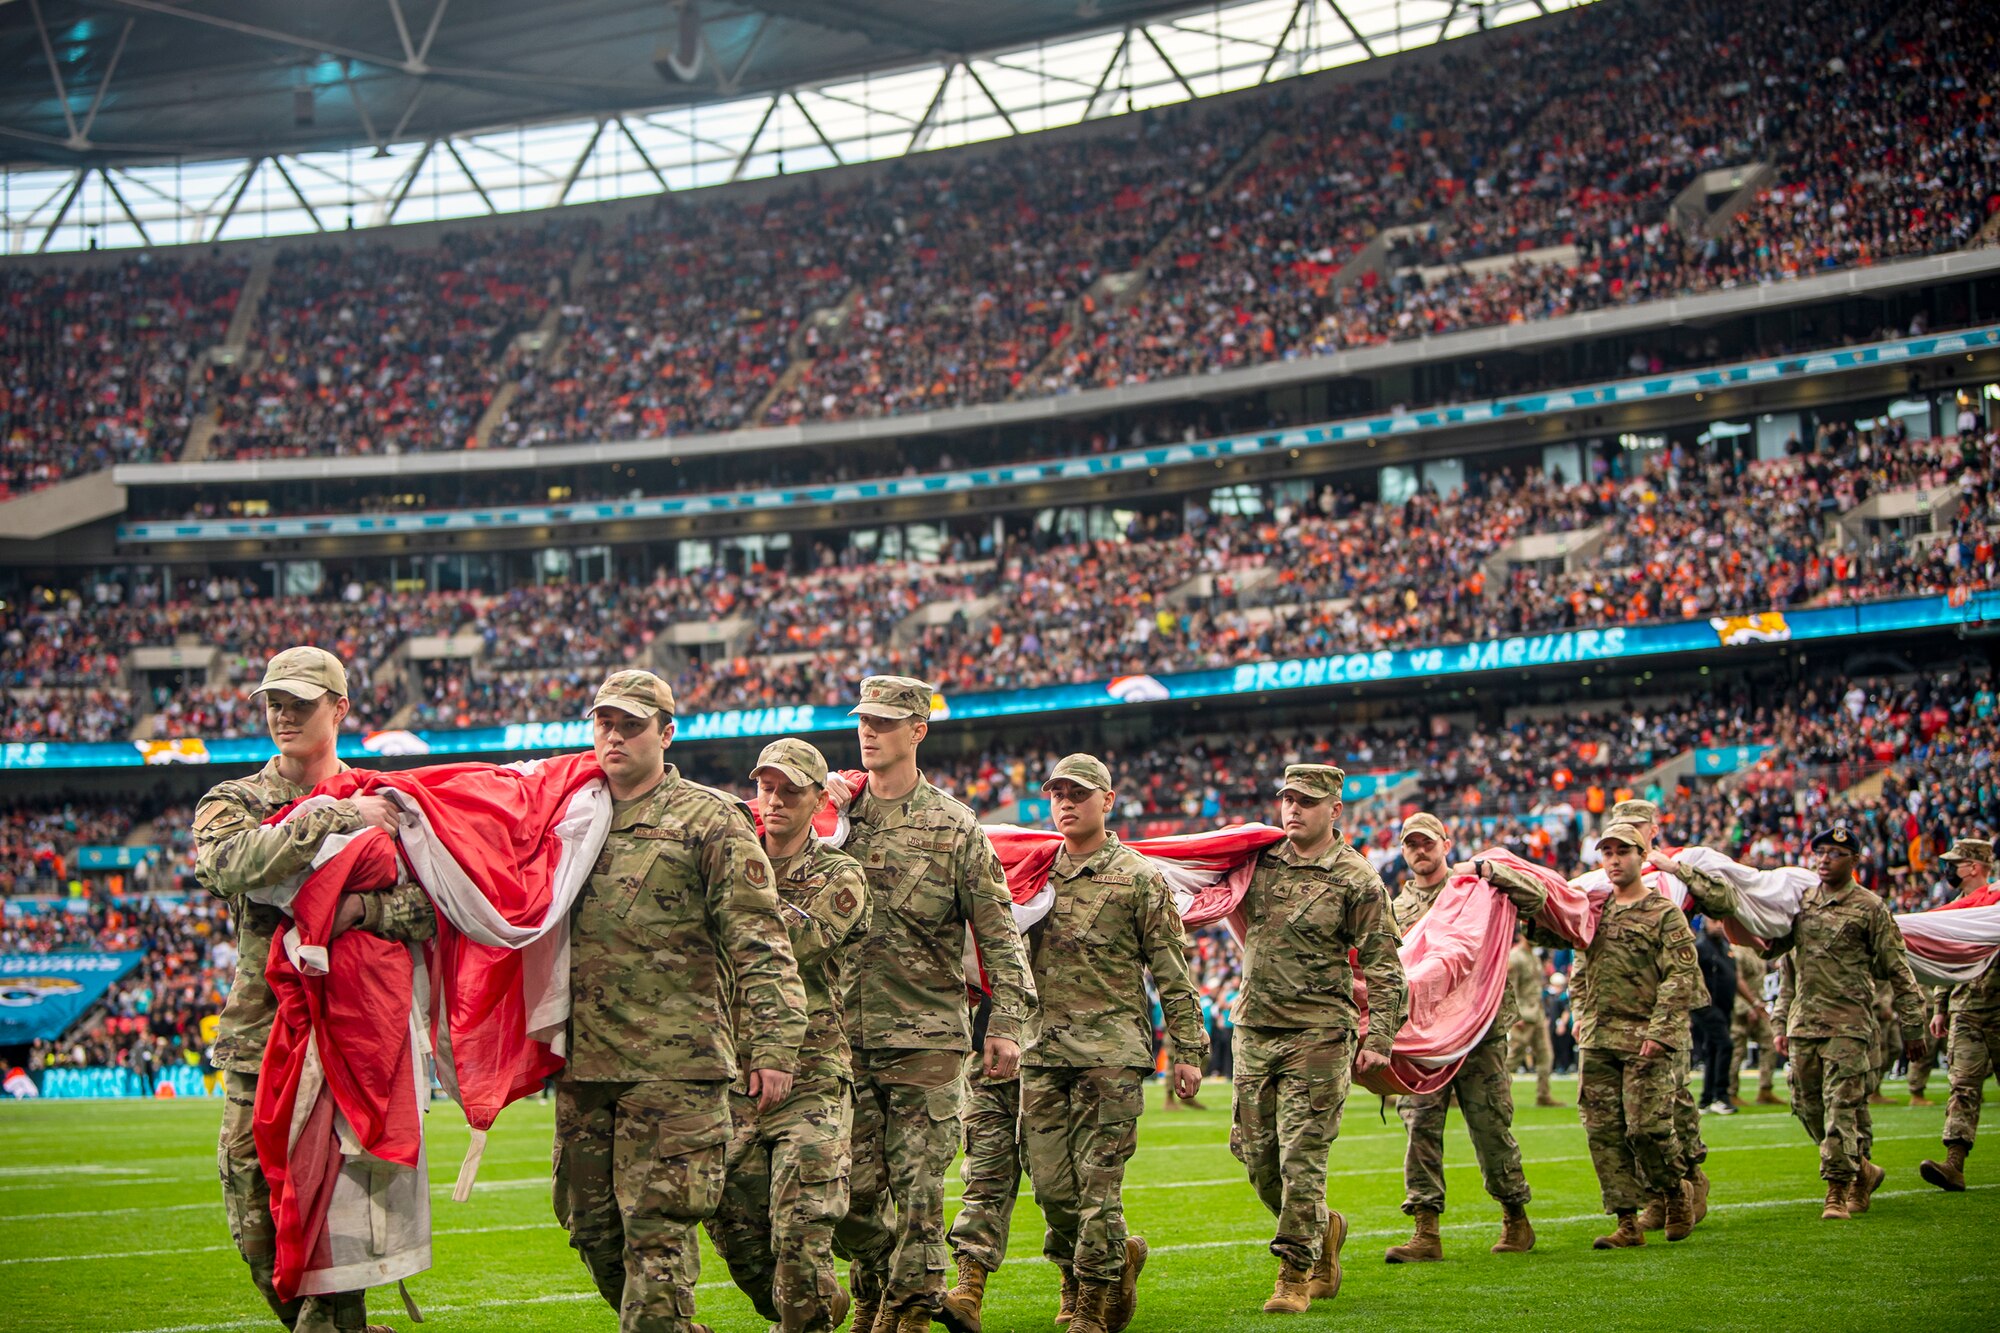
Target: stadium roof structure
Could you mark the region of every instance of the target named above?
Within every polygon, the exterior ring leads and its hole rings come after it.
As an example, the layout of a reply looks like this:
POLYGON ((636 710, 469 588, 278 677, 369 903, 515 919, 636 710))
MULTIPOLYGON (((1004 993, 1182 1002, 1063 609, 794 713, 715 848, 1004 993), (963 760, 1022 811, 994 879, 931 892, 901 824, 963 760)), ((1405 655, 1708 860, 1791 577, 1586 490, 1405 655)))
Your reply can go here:
POLYGON ((1066 125, 1354 63, 1581 4, 1582 0, 959 0, 356 0, 328 6, 253 0, 0 0, 0 163, 0 253, 206 242, 515 212, 677 190, 863 161, 1066 125))

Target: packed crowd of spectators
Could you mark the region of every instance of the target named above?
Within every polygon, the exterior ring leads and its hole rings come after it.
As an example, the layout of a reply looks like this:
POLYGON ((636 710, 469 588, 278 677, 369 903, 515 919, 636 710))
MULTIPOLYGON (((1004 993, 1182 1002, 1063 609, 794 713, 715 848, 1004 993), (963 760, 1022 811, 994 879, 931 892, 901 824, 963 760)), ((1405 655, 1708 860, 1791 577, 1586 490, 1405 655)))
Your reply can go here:
POLYGON ((123 843, 134 825, 134 812, 130 803, 71 799, 48 802, 28 802, 0 812, 0 896, 28 893, 56 894, 68 892, 72 881, 81 882, 75 849, 85 845, 115 845, 123 843))
POLYGON ((2000 435, 1914 440, 1893 424, 1867 429, 1827 425, 1789 457, 1751 464, 1734 450, 1671 447, 1643 464, 1578 479, 1494 469, 1445 495, 1426 485, 1398 504, 1367 499, 1336 485, 1244 514, 1188 510, 1139 516, 1120 537, 1087 540, 1036 528, 948 543, 942 563, 873 559, 871 551, 816 546, 805 569, 707 569, 649 580, 521 587, 499 594, 397 594, 335 579, 319 597, 266 598, 230 578, 189 579, 173 590, 106 583, 83 593, 36 592, 0 614, 0 678, 16 692, 2 710, 9 739, 103 739, 126 733, 138 714, 160 713, 159 736, 258 734, 263 722, 248 695, 266 657, 291 643, 318 642, 349 662, 353 730, 383 726, 409 701, 424 724, 459 717, 514 721, 567 715, 582 676, 648 663, 671 673, 683 710, 841 702, 868 673, 920 674, 951 694, 1213 668, 1271 658, 1413 647, 1575 628, 1761 612, 1811 604, 1993 587, 2000 576, 1993 535, 2000 516, 1993 480, 2000 435), (127 704, 122 654, 143 644, 220 648, 222 668, 203 685, 145 687, 127 704), (1934 533, 1844 530, 1834 520, 1874 494, 1919 487, 1952 501, 1934 533), (477 648, 470 667, 427 666, 409 698, 395 650, 417 634, 470 636, 477 648), (1563 562, 1498 560, 1520 536, 1590 532, 1563 562))
POLYGON ((177 455, 204 389, 200 357, 224 339, 246 269, 240 261, 223 258, 168 258, 144 254, 114 264, 0 267, 0 493, 2 499, 118 463, 153 461, 177 455))
POLYGON ((1852 6, 1785 0, 1751 9, 1706 0, 1688 9, 1613 2, 1498 31, 1473 46, 1380 61, 1384 76, 1320 88, 1289 84, 1130 116, 1112 125, 902 161, 850 177, 817 175, 691 203, 677 197, 615 222, 590 212, 533 227, 464 226, 410 248, 357 237, 286 248, 278 258, 244 359, 210 372, 197 361, 225 330, 246 266, 224 258, 16 268, 0 280, 0 300, 14 315, 0 334, 0 496, 115 462, 175 456, 205 393, 219 406, 218 458, 462 450, 503 383, 513 394, 490 444, 504 447, 894 414, 1157 379, 1805 275, 1972 245, 2000 205, 2000 138, 1993 123, 2000 40, 1974 0, 1852 6), (1706 169, 1767 164, 1773 179, 1718 236, 1671 216, 1674 199, 1706 169), (547 352, 515 345, 554 305, 560 314, 547 352), (589 276, 568 290, 579 256, 589 276))
POLYGON ((244 366, 220 384, 220 427, 211 450, 218 457, 293 457, 344 454, 388 454, 468 448, 481 414, 497 388, 506 352, 515 335, 535 325, 551 301, 559 297, 585 229, 549 224, 538 230, 469 230, 444 233, 433 247, 411 249, 356 238, 285 250, 277 257, 244 366))

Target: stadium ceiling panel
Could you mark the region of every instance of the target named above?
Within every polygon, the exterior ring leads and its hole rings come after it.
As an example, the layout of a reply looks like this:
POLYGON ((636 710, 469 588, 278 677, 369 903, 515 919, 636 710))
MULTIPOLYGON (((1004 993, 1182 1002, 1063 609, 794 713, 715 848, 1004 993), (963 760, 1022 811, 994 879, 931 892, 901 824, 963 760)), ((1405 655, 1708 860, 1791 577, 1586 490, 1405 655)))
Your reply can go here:
POLYGON ((249 0, 0 0, 0 162, 0 253, 209 242, 504 213, 658 193, 863 161, 1047 129, 1353 63, 1580 4, 1582 0, 1128 0, 997 0, 945 5, 904 0, 363 0, 324 6, 249 0))

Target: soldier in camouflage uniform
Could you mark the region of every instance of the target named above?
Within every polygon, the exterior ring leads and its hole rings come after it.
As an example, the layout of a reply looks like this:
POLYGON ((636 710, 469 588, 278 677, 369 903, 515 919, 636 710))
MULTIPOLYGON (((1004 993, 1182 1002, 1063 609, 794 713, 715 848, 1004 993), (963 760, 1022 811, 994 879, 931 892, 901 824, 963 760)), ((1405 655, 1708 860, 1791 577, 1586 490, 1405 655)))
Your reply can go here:
MULTIPOLYGON (((1948 1158, 1943 1162, 1926 1159, 1920 1170, 1925 1180, 1952 1193, 1965 1189, 1964 1164, 1976 1138, 1985 1082, 2000 1061, 2000 961, 1989 965, 1978 979, 1948 989, 1938 987, 1928 1029, 1932 1038, 1948 1038, 1947 1063, 1950 1090, 1943 1136, 1948 1158)), ((1987 889, 1995 858, 1993 842, 1982 839, 1958 839, 1942 859, 1964 896, 1987 889)))
POLYGON ((762 1112, 740 1078, 730 1097, 731 1127, 721 1201, 706 1229, 738 1285, 761 1314, 787 1333, 815 1333, 840 1327, 849 1309, 849 1296, 838 1284, 832 1251, 833 1227, 847 1211, 853 1073, 842 1008, 846 974, 867 927, 867 887, 857 862, 819 841, 810 822, 824 801, 827 765, 819 750, 801 739, 785 738, 766 746, 749 776, 756 783, 766 852, 806 998, 807 1024, 790 1094, 782 1103, 762 1112))
POLYGON ((1508 990, 1513 1002, 1514 1016, 1509 1029, 1508 1071, 1531 1066, 1537 1079, 1536 1106, 1552 1108, 1564 1105, 1553 1097, 1551 1087, 1554 1058, 1548 1023, 1542 1001, 1545 979, 1543 964, 1527 938, 1527 926, 1525 920, 1517 928, 1516 942, 1508 961, 1508 990))
POLYGON ((1244 899, 1243 977, 1235 1014, 1234 1101, 1231 1150, 1244 1164, 1261 1200, 1278 1220, 1271 1248, 1282 1264, 1266 1313, 1296 1313, 1337 1294, 1341 1278, 1339 1252, 1348 1232, 1345 1217, 1326 1208, 1327 1162, 1352 1076, 1384 1069, 1406 1010, 1407 994, 1386 888, 1367 860, 1337 830, 1344 772, 1328 764, 1288 765, 1278 790, 1285 840, 1260 855, 1244 899), (1358 1037, 1359 1015, 1347 952, 1357 949, 1367 988, 1369 1031, 1364 1045, 1358 1037))
MULTIPOLYGON (((1779 1105, 1774 1092, 1776 1057, 1773 1028, 1764 997, 1764 984, 1769 968, 1756 950, 1742 945, 1733 945, 1732 952, 1738 970, 1740 1003, 1733 1012, 1732 1031, 1735 1089, 1739 1089, 1743 1070, 1747 1063, 1748 1045, 1753 1041, 1758 1047, 1758 1086, 1756 1105, 1779 1105)), ((1732 1089, 1732 1102, 1743 1104, 1740 1093, 1732 1089)))
POLYGON ((1121 1204, 1124 1168, 1135 1149, 1145 1074, 1153 1068, 1151 1008, 1143 972, 1153 976, 1173 1053, 1173 1090, 1186 1097, 1198 1090, 1209 1044, 1187 962, 1185 933, 1170 891, 1159 871, 1104 827, 1115 797, 1109 769, 1095 756, 1074 753, 1056 762, 1043 786, 1063 844, 1050 871, 1054 905, 1030 933, 1030 960, 1041 1005, 1028 1021, 1022 1064, 1022 1107, 1028 1171, 1047 1224, 1044 1252, 1073 1289, 1071 1333, 1121 1333, 1135 1309, 1137 1278, 1148 1254, 1142 1237, 1128 1236, 1121 1204))
POLYGON ((856 1333, 924 1333, 943 1306, 950 1252, 945 1243, 943 1174, 957 1150, 968 1036, 964 934, 970 926, 994 998, 985 1040, 984 1074, 1003 1081, 1018 1074, 1020 1033, 1030 994, 1021 940, 999 859, 971 811, 925 780, 916 764, 916 750, 927 733, 934 690, 927 683, 907 677, 881 676, 864 679, 854 716, 868 784, 849 804, 850 835, 844 849, 864 867, 873 919, 847 987, 848 1030, 855 1054, 854 1158, 849 1216, 836 1228, 836 1247, 850 1259, 856 1333))
POLYGON ((1792 932, 1768 944, 1766 959, 1791 954, 1779 1000, 1778 1054, 1789 1057, 1793 1111, 1820 1148, 1821 1175, 1828 1185, 1822 1218, 1841 1221, 1866 1208, 1885 1173, 1871 1162, 1872 1127, 1865 1094, 1877 1021, 1873 1004, 1873 981, 1886 978, 1895 988, 1895 1009, 1907 1043, 1914 1045, 1923 1028, 1922 1003, 1908 965, 1904 940, 1885 904, 1853 879, 1861 848, 1857 835, 1845 827, 1821 830, 1810 842, 1820 883, 1805 892, 1792 932))
MULTIPOLYGON (((1487 1192, 1503 1209, 1503 1229, 1493 1253, 1521 1253, 1533 1248, 1535 1234, 1525 1211, 1532 1194, 1523 1172, 1519 1147, 1512 1133, 1513 1100, 1506 1051, 1516 1012, 1512 989, 1505 990, 1491 1029, 1464 1059, 1452 1081, 1434 1092, 1399 1097, 1397 1105, 1408 1135, 1404 1167, 1406 1196, 1402 1211, 1413 1218, 1413 1235, 1407 1243, 1389 1248, 1384 1258, 1390 1263, 1438 1261, 1443 1257, 1438 1219, 1446 1204, 1443 1162, 1445 1120, 1454 1097, 1462 1113, 1487 1192)), ((1522 920, 1532 919, 1545 905, 1547 890, 1534 876, 1502 865, 1483 863, 1450 864, 1451 837, 1436 815, 1419 811, 1402 825, 1401 842, 1411 873, 1392 905, 1398 929, 1406 936, 1424 918, 1453 874, 1476 874, 1512 901, 1522 920)), ((1533 1002, 1539 1018, 1539 981, 1533 1002)))
POLYGON ((1875 1027, 1867 1086, 1869 1105, 1892 1105, 1895 1101, 1880 1090, 1891 1072, 1903 1047, 1895 1030, 1894 991, 1888 981, 1877 978, 1873 990, 1875 1027))
MULTIPOLYGON (((1660 813, 1653 801, 1627 799, 1614 806, 1609 823, 1626 822, 1640 830, 1650 842, 1646 868, 1677 878, 1688 890, 1690 911, 1712 918, 1726 920, 1734 918, 1739 904, 1733 884, 1672 857, 1659 845, 1660 813)), ((1709 1151, 1701 1134, 1700 1109, 1692 1092, 1691 1039, 1680 1043, 1672 1052, 1674 1067, 1673 1106, 1678 1154, 1677 1173, 1690 1184, 1694 1223, 1704 1220, 1711 1183, 1703 1167, 1709 1151)), ((1641 1225, 1644 1230, 1659 1230, 1665 1226, 1665 1198, 1654 1198, 1641 1213, 1641 1225)))
MULTIPOLYGON (((1645 1245, 1637 1214, 1649 1194, 1666 1199, 1665 1232, 1670 1241, 1686 1238, 1693 1226, 1691 1190, 1680 1174, 1673 1111, 1674 1051, 1690 1040, 1689 1014, 1704 993, 1692 931, 1682 913, 1641 879, 1651 847, 1647 834, 1634 824, 1614 821, 1603 830, 1598 845, 1613 890, 1589 948, 1581 950, 1571 997, 1579 1050, 1579 1109, 1606 1212, 1617 1217, 1617 1229, 1592 1243, 1601 1250, 1645 1245)), ((1537 939, 1557 947, 1561 939, 1536 928, 1537 939)))
MULTIPOLYGON (((281 1322, 302 1331, 388 1329, 366 1324, 364 1293, 351 1292, 280 1301, 273 1286, 276 1242, 266 1181, 256 1156, 252 1121, 257 1079, 275 1015, 275 1000, 264 971, 283 911, 247 896, 302 878, 326 836, 376 827, 394 830, 395 817, 387 798, 360 794, 280 825, 266 827, 262 821, 347 766, 336 757, 339 726, 348 709, 346 672, 337 657, 319 648, 289 648, 270 659, 259 690, 278 755, 252 776, 216 784, 197 805, 193 825, 197 880, 212 893, 227 900, 236 923, 239 955, 235 979, 219 1023, 213 1058, 223 1075, 226 1104, 217 1157, 230 1233, 258 1288, 281 1322)), ((339 907, 333 932, 354 928, 412 944, 430 938, 436 927, 435 911, 420 886, 404 883, 390 890, 348 896, 339 907)))
MULTIPOLYGON (((947 1235, 958 1269, 958 1282, 944 1299, 944 1317, 968 1328, 978 1327, 987 1279, 1003 1265, 1022 1174, 1026 1170, 1019 1074, 1007 1079, 985 1077, 981 1052, 992 1005, 983 992, 976 1000, 971 1029, 973 1052, 966 1057, 967 1099, 962 1117, 961 1208, 947 1235)), ((1073 1278, 1065 1285, 1073 1303, 1073 1278)))
POLYGON ((738 1073, 738 1046, 745 1048, 746 1092, 767 1115, 785 1103, 807 1024, 804 993, 773 885, 774 876, 746 806, 729 794, 689 782, 663 759, 674 727, 672 690, 650 671, 626 670, 607 677, 593 700, 594 748, 614 801, 610 834, 571 916, 569 1060, 556 1086, 553 1207, 601 1294, 618 1312, 621 1333, 694 1333, 697 1226, 720 1206, 731 1127, 730 1088, 738 1073))

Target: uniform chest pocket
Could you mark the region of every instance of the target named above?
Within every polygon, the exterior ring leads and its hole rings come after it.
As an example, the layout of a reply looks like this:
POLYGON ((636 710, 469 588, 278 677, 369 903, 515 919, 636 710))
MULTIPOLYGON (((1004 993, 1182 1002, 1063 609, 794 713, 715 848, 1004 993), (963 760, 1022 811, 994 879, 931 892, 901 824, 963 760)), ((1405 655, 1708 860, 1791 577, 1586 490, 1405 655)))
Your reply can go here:
POLYGON ((877 846, 870 849, 864 859, 864 869, 871 895, 903 916, 917 921, 934 922, 950 917, 955 900, 948 878, 949 843, 919 835, 898 846, 877 846))
POLYGON ((1117 936, 1119 913, 1111 904, 1118 893, 1118 888, 1100 883, 1077 881, 1075 891, 1067 889, 1060 891, 1053 911, 1064 938, 1096 944, 1108 943, 1117 936))
POLYGON ((1338 912, 1339 899, 1330 880, 1318 879, 1299 887, 1295 891, 1284 919, 1287 925, 1300 932, 1317 936, 1330 934, 1339 925, 1338 912))
POLYGON ((630 903, 621 915, 628 924, 659 934, 669 934, 702 915, 703 898, 697 891, 698 871, 692 849, 681 841, 664 839, 652 843, 629 882, 630 903))

